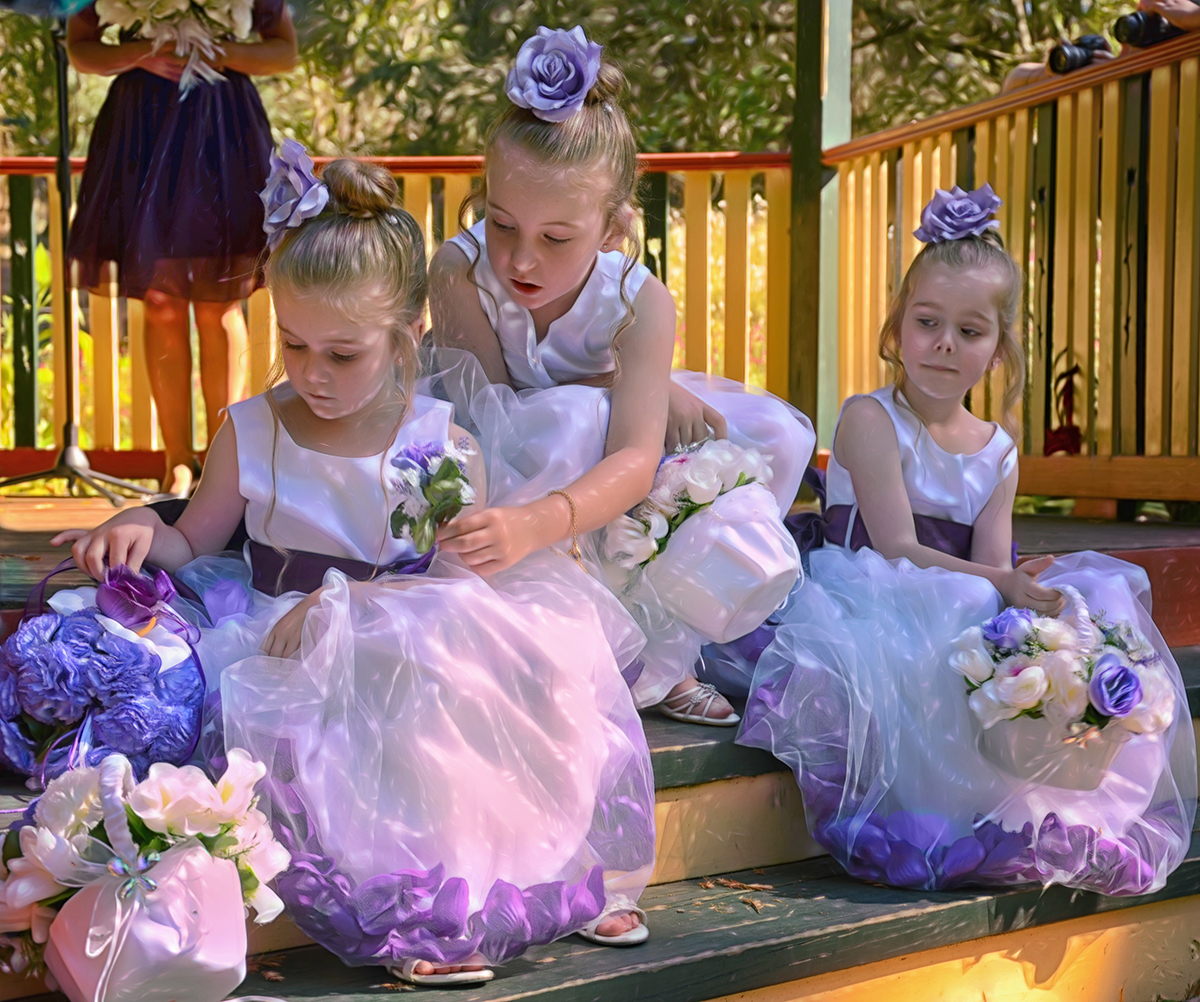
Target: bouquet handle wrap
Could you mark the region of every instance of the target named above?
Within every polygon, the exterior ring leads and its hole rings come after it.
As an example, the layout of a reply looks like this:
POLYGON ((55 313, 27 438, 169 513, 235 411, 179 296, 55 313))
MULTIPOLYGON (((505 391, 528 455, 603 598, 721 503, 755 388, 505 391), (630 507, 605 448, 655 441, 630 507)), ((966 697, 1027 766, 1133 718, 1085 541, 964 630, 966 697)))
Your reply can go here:
POLYGON ((750 483, 718 496, 711 505, 686 519, 672 534, 665 549, 646 566, 645 574, 666 609, 702 637, 714 643, 725 643, 750 633, 780 607, 798 578, 800 558, 796 543, 781 521, 777 502, 769 490, 760 483, 750 483))
POLYGON ((100 767, 100 794, 107 832, 115 852, 106 875, 90 883, 66 901, 50 928, 45 951, 45 964, 71 1002, 219 1002, 245 977, 246 938, 242 892, 236 866, 232 860, 215 858, 197 841, 190 839, 167 850, 160 858, 139 856, 128 826, 125 802, 133 783, 131 765, 123 756, 109 756, 100 767))

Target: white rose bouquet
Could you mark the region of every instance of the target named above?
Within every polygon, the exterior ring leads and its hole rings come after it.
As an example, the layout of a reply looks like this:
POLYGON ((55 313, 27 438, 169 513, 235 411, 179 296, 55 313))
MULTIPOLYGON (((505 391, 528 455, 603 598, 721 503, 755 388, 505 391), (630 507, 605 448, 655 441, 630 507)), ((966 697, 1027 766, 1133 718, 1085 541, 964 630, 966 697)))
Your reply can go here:
POLYGON ((224 51, 218 40, 223 38, 246 39, 252 32, 253 0, 96 0, 96 12, 102 25, 114 25, 124 30, 133 30, 141 37, 153 41, 155 52, 170 43, 176 55, 188 59, 179 85, 185 95, 200 81, 215 83, 225 79, 209 62, 224 51))
POLYGON ((754 449, 743 449, 726 440, 706 441, 663 458, 656 474, 652 491, 646 499, 629 513, 618 517, 606 527, 604 555, 610 563, 631 572, 637 567, 644 567, 665 549, 673 533, 690 517, 711 505, 718 496, 751 483, 769 484, 772 474, 768 458, 754 449))
POLYGON ((198 767, 153 763, 145 780, 135 784, 130 763, 121 755, 110 755, 97 767, 70 770, 52 781, 24 821, 7 831, 0 870, 0 957, 5 971, 49 972, 69 996, 102 997, 105 983, 116 992, 116 981, 150 992, 153 977, 198 978, 217 976, 222 965, 212 963, 214 955, 228 955, 223 974, 228 986, 211 997, 220 998, 244 977, 245 937, 244 908, 253 907, 259 924, 271 921, 282 911, 282 902, 266 884, 287 866, 291 856, 272 834, 266 816, 255 807, 254 788, 267 769, 241 749, 231 749, 227 769, 215 784, 198 767), (193 953, 172 955, 168 963, 139 937, 139 923, 157 925, 161 941, 163 924, 196 923, 199 931, 180 928, 178 938, 193 953), (185 966, 198 955, 205 957, 208 975, 185 966), (219 950, 203 937, 219 928, 219 950), (83 989, 89 975, 99 985, 83 989), (107 935, 107 947, 94 945, 107 935), (76 949, 80 935, 87 949, 76 949))

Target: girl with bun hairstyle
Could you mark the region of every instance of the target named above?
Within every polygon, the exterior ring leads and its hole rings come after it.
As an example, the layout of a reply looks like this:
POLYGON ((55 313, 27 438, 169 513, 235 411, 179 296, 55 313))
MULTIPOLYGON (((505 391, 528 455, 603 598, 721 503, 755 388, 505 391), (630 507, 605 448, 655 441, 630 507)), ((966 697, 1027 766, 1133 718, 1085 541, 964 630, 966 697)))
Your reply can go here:
POLYGON ((621 669, 637 654, 643 637, 611 593, 572 562, 544 549, 491 570, 488 580, 415 527, 423 516, 418 485, 448 474, 467 517, 488 509, 485 464, 477 442, 452 422, 451 406, 413 389, 427 282, 421 230, 397 204, 398 188, 387 170, 347 159, 331 162, 318 181, 301 146, 287 140, 263 195, 271 254, 265 269, 279 319, 279 371, 267 392, 233 405, 213 444, 197 492, 173 527, 145 508, 122 513, 92 532, 64 532, 79 567, 100 578, 108 565, 152 563, 171 571, 198 596, 199 654, 218 702, 204 743, 210 762, 222 753, 218 736, 268 765, 260 804, 292 860, 273 886, 299 928, 350 965, 381 964, 406 981, 435 984, 486 981, 493 966, 574 931, 608 942, 646 939, 635 904, 654 867, 654 793, 647 746, 621 669), (250 539, 245 554, 220 553, 243 516, 250 539))
MULTIPOLYGON (((773 470, 769 518, 777 522, 793 501, 815 440, 808 419, 780 399, 716 376, 671 370, 676 328, 676 306, 666 287, 641 264, 636 227, 637 146, 633 130, 621 106, 625 77, 577 27, 569 31, 542 28, 523 45, 505 88, 512 103, 497 120, 487 139, 482 184, 469 203, 481 220, 442 246, 430 266, 433 333, 439 345, 467 350, 476 357, 492 387, 474 393, 469 408, 496 448, 541 474, 527 485, 519 528, 498 507, 458 521, 443 544, 474 566, 483 559, 500 567, 551 541, 579 537, 590 558, 598 557, 599 530, 647 498, 665 453, 714 437, 762 451, 773 470)), ((652 587, 636 595, 614 584, 648 637, 633 685, 636 702, 689 722, 732 726, 740 719, 723 697, 694 677, 704 638, 666 611, 652 587)), ((588 560, 594 574, 606 577, 599 559, 588 560)))

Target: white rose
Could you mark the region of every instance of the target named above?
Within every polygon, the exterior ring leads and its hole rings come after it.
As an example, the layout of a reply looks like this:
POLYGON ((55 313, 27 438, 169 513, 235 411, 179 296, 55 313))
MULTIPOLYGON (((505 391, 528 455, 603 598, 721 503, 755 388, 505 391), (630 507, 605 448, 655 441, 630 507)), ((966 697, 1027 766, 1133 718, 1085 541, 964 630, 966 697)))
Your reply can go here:
POLYGON ((1006 703, 1021 710, 1033 708, 1040 702, 1048 687, 1044 670, 1035 664, 1025 668, 1017 674, 995 679, 997 698, 1006 703))
POLYGON ((1005 678, 1015 676, 1034 665, 1035 661, 1029 656, 1025 654, 1015 654, 997 662, 995 668, 995 674, 997 678, 1005 678))
POLYGON ((1065 724, 1080 719, 1086 710, 1088 703, 1088 683, 1082 673, 1079 660, 1066 649, 1052 651, 1043 657, 1040 663, 1045 674, 1047 683, 1044 712, 1055 722, 1065 724))
POLYGON ((1051 618, 1035 618, 1032 625, 1037 632, 1037 640, 1051 651, 1065 650, 1073 651, 1078 649, 1078 638, 1075 630, 1068 624, 1060 620, 1051 618))
POLYGON ((955 649, 949 659, 950 666, 957 672, 974 682, 981 683, 992 677, 995 670, 995 666, 989 653, 983 644, 981 627, 975 626, 963 632, 954 642, 955 649))
POLYGON ((469 505, 474 503, 476 499, 476 491, 469 483, 464 481, 460 489, 460 495, 464 506, 469 505))
POLYGON ((969 699, 969 705, 980 721, 983 729, 989 729, 1001 720, 1011 719, 1018 715, 1019 709, 1008 704, 998 698, 995 679, 989 679, 979 688, 971 692, 969 699))
POLYGON ((677 514, 679 509, 675 495, 666 486, 659 486, 654 488, 639 508, 645 510, 647 514, 651 512, 659 512, 669 520, 677 514))
POLYGON ((661 463, 655 477, 653 494, 657 490, 661 489, 671 496, 676 497, 684 491, 684 473, 692 461, 693 457, 691 453, 680 453, 664 459, 661 463))
POLYGON ((201 770, 194 766, 176 767, 166 763, 154 763, 150 767, 147 779, 138 784, 131 793, 129 803, 136 814, 154 831, 175 836, 217 835, 223 822, 224 806, 214 786, 201 770))
POLYGON ((1153 734, 1167 729, 1174 719, 1177 697, 1175 688, 1169 676, 1158 665, 1148 665, 1135 668, 1142 685, 1142 699, 1124 718, 1114 718, 1113 722, 1118 723, 1134 733, 1153 734))
POLYGON ((670 528, 669 523, 666 517, 657 511, 648 512, 649 530, 649 537, 657 540, 666 536, 669 532, 670 528))
POLYGON ((97 0, 95 10, 101 24, 109 24, 116 25, 122 28, 129 28, 141 18, 135 13, 131 6, 119 0, 97 0))
POLYGON ((259 780, 266 774, 266 765, 253 759, 244 749, 234 748, 227 751, 227 768, 215 785, 216 796, 221 806, 216 809, 214 816, 221 823, 240 820, 249 812, 254 798, 254 789, 259 780))
POLYGON ((683 488, 695 504, 706 504, 714 500, 721 492, 722 482, 718 465, 710 460, 698 458, 694 458, 687 465, 682 474, 683 488))
POLYGON ((656 541, 648 536, 646 526, 637 520, 623 514, 608 525, 605 535, 605 558, 623 568, 630 569, 650 559, 657 551, 656 541))
POLYGON ((103 810, 99 800, 98 770, 94 768, 81 768, 66 772, 52 781, 37 802, 35 817, 37 824, 47 829, 55 835, 69 839, 92 828, 103 819, 103 810))

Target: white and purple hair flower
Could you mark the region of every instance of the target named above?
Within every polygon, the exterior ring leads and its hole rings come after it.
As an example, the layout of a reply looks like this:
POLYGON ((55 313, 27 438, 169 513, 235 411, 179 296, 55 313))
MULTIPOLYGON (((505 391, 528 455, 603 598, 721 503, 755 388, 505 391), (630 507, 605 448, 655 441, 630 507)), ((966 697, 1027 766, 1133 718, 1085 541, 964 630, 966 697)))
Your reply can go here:
POLYGON ((567 120, 582 107, 598 76, 602 47, 588 40, 581 26, 568 30, 539 27, 536 35, 528 39, 519 50, 515 64, 506 78, 506 94, 512 102, 546 121, 559 122, 567 120))
POLYGON ((278 155, 273 154, 270 161, 271 171, 264 190, 259 194, 264 206, 264 219, 263 228, 267 235, 268 248, 272 251, 276 249, 288 230, 320 214, 327 204, 330 196, 328 187, 315 176, 313 161, 307 154, 303 145, 292 139, 284 139, 278 155))
POLYGON ((989 229, 999 228, 999 221, 991 217, 1003 202, 986 182, 975 191, 967 192, 957 185, 949 191, 937 189, 932 200, 922 210, 920 227, 914 231, 914 236, 924 243, 934 243, 962 239, 969 236, 980 236, 989 229))

